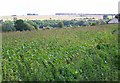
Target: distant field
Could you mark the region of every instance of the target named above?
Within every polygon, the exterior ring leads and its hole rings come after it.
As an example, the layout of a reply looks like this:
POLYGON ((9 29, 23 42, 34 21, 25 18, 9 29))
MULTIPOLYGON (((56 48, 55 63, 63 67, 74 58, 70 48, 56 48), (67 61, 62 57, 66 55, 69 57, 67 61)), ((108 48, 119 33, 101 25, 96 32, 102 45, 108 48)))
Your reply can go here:
POLYGON ((59 16, 51 15, 42 15, 38 16, 6 16, 0 17, 4 20, 13 20, 14 17, 17 17, 17 19, 30 20, 52 20, 50 19, 55 20, 69 20, 74 19, 79 17, 75 16, 61 16, 57 15, 59 16))
POLYGON ((118 66, 118 38, 117 33, 118 25, 100 25, 98 26, 89 27, 69 28, 52 29, 48 30, 29 31, 17 32, 7 32, 2 34, 2 51, 3 77, 3 81, 81 81, 85 80, 96 81, 117 81, 118 79, 118 71, 119 73, 118 66))
MULTIPOLYGON (((76 16, 74 15, 40 15, 36 16, 38 15, 32 16, 34 15, 29 15, 27 16, 4 16, 0 17, 0 19, 3 19, 3 21, 8 20, 9 20, 13 21, 14 17, 18 19, 29 20, 72 20, 76 19, 77 20, 81 18, 82 19, 83 18, 87 18, 85 17, 81 17, 77 15, 76 16)), ((95 17, 96 19, 96 20, 100 18, 100 17, 93 16, 90 18, 95 17)))

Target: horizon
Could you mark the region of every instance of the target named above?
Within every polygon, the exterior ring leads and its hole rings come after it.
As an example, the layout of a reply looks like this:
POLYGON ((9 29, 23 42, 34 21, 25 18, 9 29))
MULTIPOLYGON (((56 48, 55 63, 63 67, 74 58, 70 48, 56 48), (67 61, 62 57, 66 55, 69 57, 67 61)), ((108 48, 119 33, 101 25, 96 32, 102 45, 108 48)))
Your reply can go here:
POLYGON ((27 15, 27 13, 42 15, 55 15, 57 13, 74 13, 79 14, 77 13, 86 14, 118 14, 118 4, 119 0, 107 0, 103 1, 93 0, 89 1, 85 0, 71 0, 67 1, 61 0, 51 0, 53 1, 46 0, 42 1, 38 0, 31 1, 33 0, 10 0, 10 3, 8 3, 8 0, 3 0, 0 6, 0 12, 1 10, 0 16, 4 16, 19 15, 17 16, 22 15, 27 15))
MULTIPOLYGON (((11 16, 52 16, 57 14, 58 13, 52 14, 47 14, 43 15, 35 13, 27 13, 27 14, 21 15, 11 14, 13 15, 6 15, 0 16, 0 17, 11 16), (35 15, 31 15, 33 14, 37 14, 35 15), (29 14, 32 14, 30 15, 26 15, 29 14)), ((115 15, 119 13, 75 13, 75 15, 83 15, 88 14, 95 15, 93 14, 100 15, 115 15)), ((72 13, 60 13, 62 14, 74 14, 72 13)), ((61 15, 60 14, 60 16, 61 16, 61 15)), ((64 16, 65 15, 63 15, 63 16, 64 16)))

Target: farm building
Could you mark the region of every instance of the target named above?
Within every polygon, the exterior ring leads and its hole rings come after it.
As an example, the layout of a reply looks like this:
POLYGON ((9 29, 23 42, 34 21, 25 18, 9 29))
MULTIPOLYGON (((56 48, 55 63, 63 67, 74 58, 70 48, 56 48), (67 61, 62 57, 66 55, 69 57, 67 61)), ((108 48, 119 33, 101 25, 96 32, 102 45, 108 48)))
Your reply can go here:
POLYGON ((115 18, 111 19, 108 23, 109 24, 115 24, 119 23, 117 18, 115 18))

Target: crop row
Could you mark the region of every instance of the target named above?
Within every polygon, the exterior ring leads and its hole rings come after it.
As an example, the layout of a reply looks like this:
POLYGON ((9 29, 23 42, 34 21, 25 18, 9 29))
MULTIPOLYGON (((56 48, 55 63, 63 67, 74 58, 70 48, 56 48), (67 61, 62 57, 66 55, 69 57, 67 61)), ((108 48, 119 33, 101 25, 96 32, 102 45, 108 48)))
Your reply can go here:
POLYGON ((65 80, 72 81, 93 80, 118 80, 118 43, 118 39, 116 34, 112 34, 111 32, 115 29, 117 30, 117 26, 107 25, 108 26, 104 26, 90 27, 73 28, 61 29, 43 30, 35 31, 15 32, 3 33, 2 50, 2 57, 3 81, 36 81, 34 80, 43 81, 59 81, 57 80, 67 81, 65 80))

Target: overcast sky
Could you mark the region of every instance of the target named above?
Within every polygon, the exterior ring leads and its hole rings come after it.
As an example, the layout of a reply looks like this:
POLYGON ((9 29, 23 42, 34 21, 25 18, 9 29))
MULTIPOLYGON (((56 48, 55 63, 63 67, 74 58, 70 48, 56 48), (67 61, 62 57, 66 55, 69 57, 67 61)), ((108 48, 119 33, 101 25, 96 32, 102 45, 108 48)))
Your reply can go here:
POLYGON ((94 13, 101 14, 114 13, 118 13, 118 4, 119 0, 0 0, 0 16, 13 15, 26 15, 28 13, 35 13, 41 15, 54 15, 56 13, 94 13))

